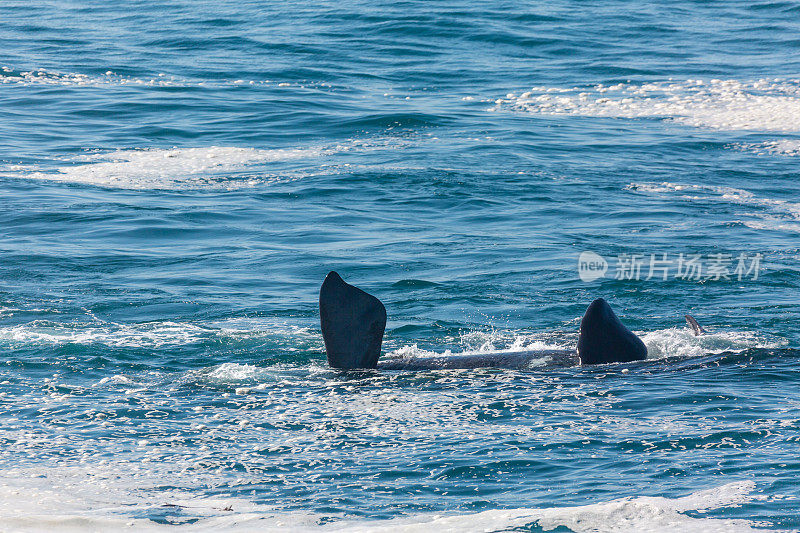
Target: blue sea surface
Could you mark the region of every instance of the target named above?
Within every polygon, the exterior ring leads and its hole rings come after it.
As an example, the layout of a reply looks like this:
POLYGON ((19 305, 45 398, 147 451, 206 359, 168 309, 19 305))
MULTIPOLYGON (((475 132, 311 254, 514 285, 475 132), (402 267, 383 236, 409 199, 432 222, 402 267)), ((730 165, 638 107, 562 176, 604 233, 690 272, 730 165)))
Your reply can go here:
POLYGON ((4 2, 0 11, 0 531, 161 531, 800 531, 800 18, 800 4, 785 1, 421 2, 182 0, 4 2), (575 347, 581 315, 594 298, 603 297, 648 346, 648 361, 590 367, 560 365, 542 356, 523 369, 338 372, 328 368, 319 324, 318 289, 330 270, 384 301, 388 316, 382 359, 575 347), (588 252, 603 276, 585 282, 578 258, 588 252), (709 334, 694 337, 683 315, 694 315, 709 334))

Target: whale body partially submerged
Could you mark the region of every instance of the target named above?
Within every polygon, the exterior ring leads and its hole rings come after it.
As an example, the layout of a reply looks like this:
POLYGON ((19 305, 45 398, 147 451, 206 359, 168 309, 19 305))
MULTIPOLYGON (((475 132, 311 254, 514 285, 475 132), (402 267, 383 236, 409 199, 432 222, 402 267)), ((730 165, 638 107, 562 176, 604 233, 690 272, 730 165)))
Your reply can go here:
POLYGON ((522 368, 535 359, 546 357, 576 357, 582 365, 644 360, 647 356, 647 349, 643 342, 620 321, 606 301, 601 298, 594 300, 587 309, 581 321, 580 332, 576 350, 546 350, 460 355, 394 360, 379 363, 381 348, 387 316, 385 307, 377 298, 345 282, 338 273, 332 271, 326 277, 320 289, 319 301, 321 326, 329 365, 334 368, 345 369, 410 369, 499 367, 508 368, 522 368))

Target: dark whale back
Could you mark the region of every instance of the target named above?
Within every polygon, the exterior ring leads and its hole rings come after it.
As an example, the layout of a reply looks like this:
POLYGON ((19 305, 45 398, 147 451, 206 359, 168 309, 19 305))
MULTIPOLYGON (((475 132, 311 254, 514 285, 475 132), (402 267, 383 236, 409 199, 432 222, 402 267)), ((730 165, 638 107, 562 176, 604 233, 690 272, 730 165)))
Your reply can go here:
POLYGON ((362 368, 375 368, 381 351, 381 346, 387 318, 385 307, 377 298, 343 281, 337 272, 332 271, 326 277, 320 290, 319 301, 321 326, 329 365, 335 368, 349 369, 362 368))
POLYGON ((633 333, 621 323, 605 299, 599 298, 592 302, 588 308, 581 322, 579 339, 577 349, 581 364, 596 364, 616 362, 627 362, 646 359, 647 350, 643 342, 633 333))

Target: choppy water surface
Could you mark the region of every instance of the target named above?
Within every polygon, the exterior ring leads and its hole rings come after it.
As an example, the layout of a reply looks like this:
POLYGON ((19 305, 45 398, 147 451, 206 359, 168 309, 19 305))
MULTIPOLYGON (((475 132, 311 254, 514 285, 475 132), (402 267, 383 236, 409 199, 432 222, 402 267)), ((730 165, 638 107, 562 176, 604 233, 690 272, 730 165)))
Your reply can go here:
POLYGON ((703 531, 798 530, 799 417, 800 101, 798 7, 792 2, 641 3, 351 2, 59 2, 4 2, 0 9, 0 352, 0 530, 59 529, 445 531, 703 531), (389 313, 384 357, 574 347, 580 317, 590 300, 603 295, 649 346, 648 362, 583 368, 536 360, 528 370, 337 372, 327 369, 315 302, 320 282, 331 269, 382 299, 389 313), (651 253, 660 258, 730 256, 730 278, 648 275, 651 253), (606 277, 585 283, 578 275, 578 255, 587 250, 609 261, 606 277), (733 274, 740 255, 762 258, 758 276, 733 274), (619 258, 641 255, 641 279, 624 274, 619 258), (694 338, 682 321, 692 313, 711 334, 694 338))

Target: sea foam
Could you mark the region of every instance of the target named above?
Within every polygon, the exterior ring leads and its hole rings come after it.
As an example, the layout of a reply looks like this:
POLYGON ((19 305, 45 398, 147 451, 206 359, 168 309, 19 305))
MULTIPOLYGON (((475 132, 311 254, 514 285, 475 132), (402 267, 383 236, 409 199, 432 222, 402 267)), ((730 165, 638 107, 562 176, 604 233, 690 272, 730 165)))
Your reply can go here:
POLYGON ((77 532, 96 531, 219 531, 230 532, 263 531, 339 532, 358 533, 393 531, 411 533, 435 530, 442 533, 470 531, 503 531, 515 528, 538 527, 546 531, 562 528, 578 533, 630 533, 698 531, 731 533, 757 531, 762 524, 750 520, 696 516, 710 510, 736 507, 754 500, 755 484, 751 481, 736 481, 676 498, 635 496, 577 506, 503 509, 464 514, 428 514, 384 520, 330 520, 311 512, 282 512, 238 498, 208 498, 192 496, 175 489, 166 492, 149 490, 159 482, 144 476, 122 476, 112 470, 61 467, 40 470, 16 469, 4 471, 0 485, 0 528, 7 531, 37 531, 48 529, 77 532), (149 514, 165 519, 165 523, 158 523, 141 516, 149 514))
POLYGON ((752 348, 771 349, 786 347, 788 340, 781 338, 774 338, 748 331, 712 331, 700 336, 695 336, 692 331, 684 327, 672 328, 647 332, 637 332, 647 347, 648 359, 657 359, 665 357, 695 357, 726 352, 741 352, 752 348))
POLYGON ((60 166, 53 170, 46 170, 39 166, 7 166, 1 174, 12 177, 85 184, 107 187, 130 189, 242 188, 273 181, 290 179, 284 176, 280 178, 268 172, 263 166, 269 163, 320 155, 320 150, 316 148, 272 149, 212 146, 202 148, 138 149, 86 154, 68 160, 69 164, 60 166))
POLYGON ((108 151, 92 151, 76 156, 57 158, 55 163, 22 164, 0 163, 0 177, 29 179, 90 185, 118 189, 149 190, 233 190, 296 180, 307 176, 353 168, 349 162, 335 160, 336 155, 346 159, 349 154, 382 151, 395 155, 397 151, 413 145, 413 141, 388 136, 366 138, 351 138, 341 142, 324 145, 266 149, 226 146, 154 148, 149 147, 108 151), (285 165, 278 170, 276 164, 292 162, 291 170, 286 170, 285 165))
MULTIPOLYGON (((307 327, 287 323, 283 321, 266 319, 255 320, 249 319, 217 321, 209 323, 196 323, 166 320, 134 323, 122 323, 98 320, 88 322, 58 322, 47 320, 37 320, 26 323, 0 327, 0 346, 49 345, 100 345, 117 348, 159 348, 167 346, 182 346, 214 340, 246 341, 250 339, 269 339, 294 344, 318 341, 317 337, 312 335, 307 327)), ((286 350, 291 351, 292 346, 286 346, 286 350)))
POLYGON ((525 528, 537 526, 546 531, 564 528, 577 533, 624 533, 671 532, 682 533, 688 531, 717 532, 744 532, 757 531, 755 523, 746 520, 693 517, 683 514, 688 511, 703 511, 740 505, 752 500, 755 484, 750 481, 738 481, 714 488, 695 492, 687 496, 673 499, 661 497, 639 496, 580 506, 566 507, 496 510, 464 515, 435 516, 413 520, 397 519, 388 524, 355 525, 344 530, 350 532, 394 531, 412 533, 435 530, 440 533, 468 531, 504 531, 514 528, 525 528))
POLYGON ((637 84, 623 83, 612 85, 603 84, 565 88, 537 86, 519 95, 512 93, 496 100, 490 111, 505 107, 532 114, 619 118, 662 118, 690 126, 732 131, 800 132, 800 80, 788 80, 765 78, 750 82, 728 79, 669 81, 637 84))
POLYGON ((285 88, 331 88, 329 83, 309 82, 299 83, 265 79, 203 79, 189 78, 161 72, 151 76, 128 76, 119 74, 109 70, 99 74, 92 74, 56 71, 39 68, 21 70, 8 66, 0 66, 0 84, 15 86, 49 86, 82 88, 86 87, 105 88, 122 87, 167 88, 218 87, 254 87, 265 86, 285 88))

